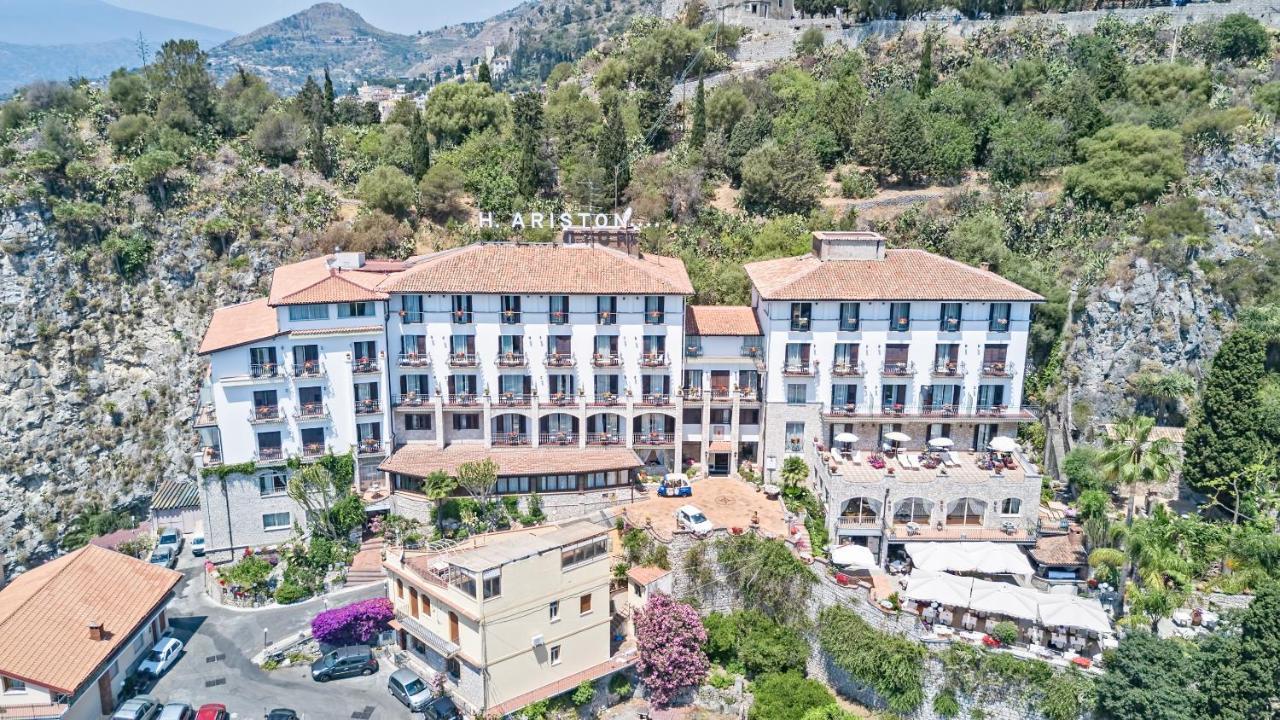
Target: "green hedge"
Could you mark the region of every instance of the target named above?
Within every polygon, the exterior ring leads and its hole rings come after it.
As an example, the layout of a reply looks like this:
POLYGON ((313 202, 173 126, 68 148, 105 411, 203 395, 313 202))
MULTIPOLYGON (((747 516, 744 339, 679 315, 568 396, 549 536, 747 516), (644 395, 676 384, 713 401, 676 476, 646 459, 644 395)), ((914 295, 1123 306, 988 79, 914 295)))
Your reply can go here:
POLYGON ((923 645, 905 638, 876 630, 852 610, 839 606, 827 607, 819 614, 818 635, 821 648, 837 666, 854 678, 875 690, 886 702, 892 712, 905 715, 914 712, 925 699, 922 683, 923 667, 926 651, 923 645))

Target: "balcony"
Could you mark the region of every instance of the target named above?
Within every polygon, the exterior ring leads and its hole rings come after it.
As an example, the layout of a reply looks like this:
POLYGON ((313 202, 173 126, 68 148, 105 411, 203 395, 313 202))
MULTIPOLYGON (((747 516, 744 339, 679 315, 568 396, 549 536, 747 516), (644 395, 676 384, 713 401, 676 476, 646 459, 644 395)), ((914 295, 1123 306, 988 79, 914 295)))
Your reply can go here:
POLYGON ((914 362, 886 362, 882 369, 882 375, 890 377, 913 377, 916 373, 914 362))
POLYGON ((911 323, 909 317, 900 317, 895 319, 891 319, 889 325, 889 330, 893 332, 909 332, 911 323))
POLYGON ((728 387, 712 386, 709 390, 710 399, 714 402, 724 402, 732 400, 732 395, 731 391, 728 387))
POLYGON ((397 361, 400 368, 425 368, 431 365, 430 356, 426 353, 411 352, 409 353, 400 353, 397 361))
POLYGON ((251 364, 249 376, 255 379, 268 379, 279 378, 283 376, 282 368, 276 363, 266 363, 264 364, 251 364))
POLYGON ((526 433, 512 432, 494 433, 492 440, 492 445, 498 447, 507 447, 526 446, 530 444, 530 439, 526 433))
POLYGON ((603 311, 597 313, 598 324, 603 325, 614 325, 617 321, 617 313, 613 311, 603 311))
POLYGON ((858 362, 836 361, 832 366, 832 375, 836 377, 862 377, 865 373, 864 365, 858 362))
POLYGON ((568 323, 569 316, 568 312, 556 310, 549 313, 548 318, 549 324, 556 325, 563 325, 568 323))
POLYGON ((412 311, 400 310, 400 316, 402 324, 420 324, 425 322, 425 313, 418 311, 412 311))
POLYGON ((843 530, 878 530, 881 525, 880 520, 874 515, 842 515, 837 518, 836 523, 837 528, 843 530))
POLYGON ((221 465, 223 461, 220 448, 216 446, 203 446, 200 451, 203 465, 207 467, 211 467, 221 465))
POLYGON ((563 368, 572 367, 576 364, 572 353, 567 353, 551 352, 546 355, 545 360, 546 367, 553 368, 563 368))
POLYGON ((642 395, 639 405, 649 407, 667 407, 673 405, 672 399, 669 395, 662 393, 650 393, 642 395))
POLYGON ((612 446, 621 445, 623 442, 622 436, 617 433, 588 433, 586 439, 586 444, 590 446, 612 446))
POLYGON ((958 332, 961 327, 961 322, 959 317, 944 317, 940 319, 939 328, 939 332, 958 332))
POLYGON ((385 455, 389 449, 389 444, 379 439, 373 438, 366 438, 358 441, 357 446, 357 454, 363 456, 370 456, 385 455))
POLYGON ((560 392, 550 393, 544 404, 557 407, 571 407, 577 404, 578 397, 571 393, 560 392))
POLYGON ((691 344, 686 346, 685 353, 687 357, 703 357, 703 347, 699 344, 691 344))
POLYGON ((298 420, 316 420, 323 419, 327 416, 327 412, 324 403, 319 401, 315 402, 302 403, 296 407, 295 416, 298 420))
POLYGON ((477 358, 474 353, 466 352, 454 352, 449 357, 449 366, 455 368, 476 367, 477 363, 477 358))
POLYGON ((458 309, 453 311, 451 317, 455 324, 471 324, 473 319, 471 311, 458 309))
POLYGON ((195 427, 205 427, 216 426, 217 422, 216 411, 215 406, 211 403, 200 405, 197 410, 194 422, 195 427))
POLYGON ((679 396, 683 398, 686 404, 695 403, 700 403, 705 399, 707 395, 702 388, 683 388, 678 391, 679 396))
POLYGON ((1010 324, 1009 318, 994 318, 989 321, 989 332, 994 333, 1005 333, 1009 332, 1010 324))
POLYGON ((662 325, 665 321, 665 311, 659 310, 654 311, 647 311, 645 314, 645 323, 651 325, 662 325))
POLYGON ((508 392, 498 393, 496 400, 496 404, 502 407, 528 407, 531 403, 531 396, 523 393, 508 392))
POLYGON ((432 405, 431 397, 425 393, 416 393, 412 392, 393 396, 392 401, 393 407, 409 409, 416 408, 426 408, 432 405))
POLYGON ((283 414, 279 405, 259 405, 254 407, 250 422, 253 423, 267 423, 278 422, 283 419, 283 414))
POLYGON ((667 367, 670 363, 668 355, 664 352, 649 352, 641 355, 640 360, 640 366, 647 368, 667 367))
POLYGON ((596 367, 616 367, 621 365, 621 361, 620 356, 616 353, 610 353, 606 354, 600 353, 594 353, 592 360, 592 365, 596 367))
POLYGON ((303 458, 315 458, 323 456, 326 452, 326 447, 324 443, 308 443, 303 445, 302 454, 303 458))
POLYGON ((983 377, 1004 378, 1013 378, 1015 367, 1013 363, 1001 362, 983 362, 981 372, 983 377))
POLYGON ((834 404, 829 406, 824 413, 826 416, 838 418, 850 418, 869 414, 864 406, 860 408, 856 403, 846 403, 844 404, 834 404))
POLYGON ((540 445, 551 446, 577 446, 579 437, 578 433, 569 431, 559 431, 561 432, 541 433, 539 436, 540 445))
POLYGON ((613 407, 620 404, 620 399, 618 395, 610 392, 606 392, 595 397, 591 405, 599 407, 613 407))
POLYGON ((674 433, 666 432, 651 431, 647 432, 635 433, 633 440, 635 445, 654 446, 675 444, 674 433))
POLYGON ((352 370, 353 374, 363 374, 378 373, 380 370, 380 366, 376 358, 357 358, 352 360, 352 370))
POLYGON ((811 319, 807 317, 792 317, 790 323, 790 330, 794 332, 808 332, 811 328, 811 319))
POLYGON ((815 372, 815 366, 807 361, 805 362, 790 362, 784 365, 782 369, 782 374, 787 377, 812 377, 815 372))
POLYGON ((295 363, 292 368, 293 376, 301 378, 312 378, 323 377, 325 373, 323 365, 317 360, 307 360, 301 363, 295 363))
POLYGON ((478 405, 477 396, 473 393, 451 393, 448 397, 448 403, 451 406, 466 407, 474 407, 478 405))
POLYGON ((964 376, 965 372, 965 367, 963 363, 959 363, 954 360, 948 360, 935 363, 931 369, 931 375, 938 377, 950 377, 959 378, 964 376))
POLYGON ((379 400, 370 398, 357 400, 355 404, 355 415, 369 415, 381 413, 381 405, 379 400))
POLYGON ((284 455, 282 447, 262 447, 257 450, 256 457, 257 461, 262 462, 275 462, 284 460, 284 455))
POLYGON ((841 332, 858 332, 860 329, 860 321, 857 319, 840 319, 838 328, 841 332))
POLYGON ((756 345, 744 345, 740 347, 740 355, 743 357, 759 360, 763 359, 763 347, 756 345))
POLYGON ((501 324, 508 324, 512 325, 521 323, 522 314, 520 310, 502 310, 500 316, 501 324))
POLYGON ((524 367, 527 363, 526 355, 522 352, 508 351, 499 354, 497 361, 498 366, 505 368, 524 367))

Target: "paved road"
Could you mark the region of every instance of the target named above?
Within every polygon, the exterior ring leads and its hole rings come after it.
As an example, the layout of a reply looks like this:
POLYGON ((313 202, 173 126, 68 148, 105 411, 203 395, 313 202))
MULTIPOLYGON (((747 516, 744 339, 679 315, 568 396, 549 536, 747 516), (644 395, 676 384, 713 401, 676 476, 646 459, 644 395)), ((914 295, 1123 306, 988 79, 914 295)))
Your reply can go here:
MULTIPOLYGON (((306 667, 281 668, 267 673, 252 663, 251 658, 263 648, 264 627, 270 643, 302 630, 314 614, 325 608, 324 601, 315 600, 288 607, 254 611, 232 610, 215 605, 203 594, 200 568, 188 567, 168 615, 175 634, 187 644, 183 657, 147 692, 163 702, 186 702, 196 707, 208 702, 221 702, 240 720, 262 718, 269 708, 291 707, 306 720, 387 720, 411 717, 407 710, 386 692, 386 680, 392 669, 386 662, 378 674, 323 683, 313 682, 306 667)), ((383 594, 380 584, 350 590, 334 597, 331 603, 344 603, 383 594)))

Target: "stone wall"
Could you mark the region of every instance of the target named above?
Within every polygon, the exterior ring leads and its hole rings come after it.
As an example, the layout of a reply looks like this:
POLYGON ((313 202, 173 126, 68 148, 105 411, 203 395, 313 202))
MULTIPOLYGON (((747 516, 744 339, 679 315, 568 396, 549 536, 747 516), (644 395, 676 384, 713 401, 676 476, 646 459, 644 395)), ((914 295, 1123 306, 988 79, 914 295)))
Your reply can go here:
MULTIPOLYGON (((558 522, 588 515, 647 498, 635 492, 633 484, 608 489, 583 492, 566 492, 537 494, 548 522, 558 522)), ((422 495, 410 492, 395 492, 391 497, 392 513, 416 519, 425 524, 430 524, 433 503, 422 495)), ((518 507, 523 512, 528 512, 528 495, 518 497, 518 507)))

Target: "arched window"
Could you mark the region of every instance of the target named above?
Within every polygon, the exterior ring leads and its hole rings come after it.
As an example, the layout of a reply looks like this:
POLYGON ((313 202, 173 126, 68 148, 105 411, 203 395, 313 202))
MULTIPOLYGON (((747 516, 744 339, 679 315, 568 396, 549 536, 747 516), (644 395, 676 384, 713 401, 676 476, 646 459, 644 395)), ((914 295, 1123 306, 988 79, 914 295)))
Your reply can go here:
POLYGON ((901 500, 896 504, 894 514, 894 521, 899 523, 914 522, 927 524, 930 519, 933 503, 923 498, 913 497, 901 500))
POLYGON ((878 502, 866 497, 855 497, 845 502, 840 519, 845 522, 866 523, 874 523, 878 518, 878 502))
POLYGON ((961 498, 948 503, 946 521, 948 525, 981 525, 983 521, 983 515, 985 511, 986 503, 974 498, 961 498))
POLYGON ((1003 515, 1019 515, 1021 511, 1021 499, 1012 497, 1003 499, 1000 504, 1000 513, 1003 515))

